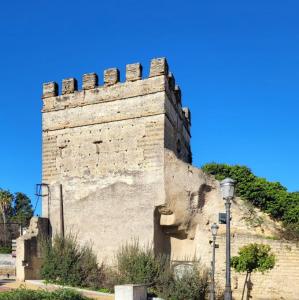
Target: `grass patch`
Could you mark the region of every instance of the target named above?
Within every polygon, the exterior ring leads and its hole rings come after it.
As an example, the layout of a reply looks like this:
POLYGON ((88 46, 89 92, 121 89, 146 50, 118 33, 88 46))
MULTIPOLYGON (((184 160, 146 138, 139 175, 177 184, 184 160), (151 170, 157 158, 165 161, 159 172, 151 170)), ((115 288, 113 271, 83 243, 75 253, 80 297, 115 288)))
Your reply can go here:
POLYGON ((83 296, 79 293, 75 291, 68 289, 60 289, 52 292, 40 290, 36 291, 31 290, 23 288, 19 289, 2 293, 0 293, 0 300, 88 300, 88 298, 83 296))
POLYGON ((11 247, 7 246, 1 246, 0 249, 0 254, 11 254, 12 250, 11 247))

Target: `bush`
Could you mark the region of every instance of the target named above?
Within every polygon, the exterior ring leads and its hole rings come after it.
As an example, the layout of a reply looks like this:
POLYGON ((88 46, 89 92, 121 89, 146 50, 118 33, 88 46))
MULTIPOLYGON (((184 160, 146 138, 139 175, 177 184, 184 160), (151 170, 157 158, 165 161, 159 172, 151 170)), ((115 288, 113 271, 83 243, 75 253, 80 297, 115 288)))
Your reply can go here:
POLYGON ((55 291, 51 292, 40 290, 36 291, 24 289, 17 289, 17 290, 6 292, 0 293, 0 300, 87 300, 89 299, 76 292, 68 289, 62 289, 55 291))
POLYGON ((162 290, 158 292, 159 296, 165 299, 178 300, 200 300, 205 299, 206 294, 208 289, 208 272, 202 268, 199 262, 195 262, 191 268, 185 271, 181 276, 176 276, 173 272, 171 280, 164 282, 164 285, 162 286, 162 290))
POLYGON ((128 283, 139 284, 145 284, 149 286, 152 286, 156 284, 161 275, 168 266, 169 264, 169 258, 162 256, 155 256, 152 247, 148 246, 144 248, 141 248, 138 241, 134 241, 133 243, 122 246, 116 255, 119 278, 120 283, 124 284, 128 283))
MULTIPOLYGON (((287 192, 287 189, 278 182, 270 182, 263 178, 255 176, 248 167, 236 165, 232 166, 225 164, 210 163, 204 165, 202 168, 204 172, 214 175, 217 180, 221 180, 228 176, 236 181, 236 195, 251 202, 255 206, 259 208, 263 211, 270 214, 272 218, 283 221, 283 225, 294 224, 298 229, 299 219, 299 192, 291 193, 287 192)), ((293 238, 298 238, 299 235, 296 236, 292 235, 293 238)))
POLYGON ((117 264, 117 270, 118 278, 116 277, 117 282, 123 284, 129 283, 134 284, 145 284, 149 286, 154 295, 156 295, 165 299, 178 300, 193 300, 204 299, 208 284, 208 280, 207 271, 200 266, 199 262, 197 262, 186 272, 184 272, 182 276, 176 276, 174 270, 171 266, 170 257, 163 255, 155 255, 151 246, 144 247, 140 247, 139 242, 135 240, 132 244, 127 244, 120 249, 116 256, 117 264))
POLYGON ((271 253, 271 249, 269 245, 253 243, 244 246, 239 249, 238 256, 232 257, 231 262, 231 266, 238 272, 247 272, 249 273, 257 271, 262 272, 262 273, 273 268, 275 265, 275 254, 271 253))
POLYGON ((11 254, 12 250, 13 249, 9 246, 0 246, 0 254, 11 254))
POLYGON ((97 259, 89 246, 79 247, 75 236, 69 235, 64 238, 58 235, 56 235, 53 240, 53 244, 50 240, 45 240, 43 248, 44 256, 41 271, 42 278, 50 282, 66 285, 95 288, 93 289, 100 288, 104 277, 103 266, 98 266, 97 259))

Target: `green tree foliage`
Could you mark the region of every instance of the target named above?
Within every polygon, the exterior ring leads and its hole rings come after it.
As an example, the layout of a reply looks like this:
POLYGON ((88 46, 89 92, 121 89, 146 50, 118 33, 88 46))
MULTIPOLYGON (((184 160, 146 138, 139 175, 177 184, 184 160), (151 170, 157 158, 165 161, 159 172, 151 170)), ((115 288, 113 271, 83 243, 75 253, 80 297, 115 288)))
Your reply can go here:
POLYGON ((204 165, 202 168, 204 172, 214 175, 216 179, 221 180, 228 176, 236 181, 236 195, 247 200, 260 209, 265 212, 275 219, 283 221, 286 228, 290 228, 293 233, 292 238, 299 237, 299 192, 289 193, 285 187, 278 182, 270 182, 263 178, 255 176, 249 168, 245 166, 236 165, 232 166, 226 164, 210 163, 204 165))
POLYGON ((103 266, 98 266, 97 259, 92 251, 91 247, 85 246, 80 248, 75 236, 70 234, 64 238, 58 235, 54 237, 53 242, 49 240, 44 241, 43 252, 43 261, 41 271, 42 278, 48 281, 64 285, 95 288, 94 289, 101 287, 103 277, 103 266))
POLYGON ((8 191, 0 189, 0 210, 2 222, 3 227, 3 241, 2 239, 2 235, 0 242, 1 252, 5 252, 7 246, 10 246, 10 243, 8 237, 7 223, 9 218, 9 212, 11 211, 11 207, 13 199, 13 195, 8 191), (4 247, 4 248, 1 247, 5 246, 4 247))
POLYGON ((12 212, 13 194, 6 190, 0 189, 0 205, 1 221, 5 224, 6 224, 12 212))
POLYGON ((262 272, 262 273, 271 269, 275 266, 275 255, 271 252, 271 248, 269 245, 253 243, 244 246, 239 249, 238 256, 231 257, 231 266, 238 272, 247 272, 249 273, 257 271, 262 272))
POLYGON ((15 195, 13 205, 13 212, 12 221, 20 224, 23 226, 28 226, 30 220, 33 215, 33 211, 32 207, 31 202, 28 196, 27 196, 23 193, 17 192, 15 195))
POLYGON ((258 271, 263 273, 274 268, 275 264, 275 254, 271 253, 271 249, 269 245, 253 243, 244 246, 239 249, 238 256, 231 257, 231 266, 238 272, 246 272, 246 275, 242 295, 242 300, 244 296, 246 285, 247 287, 247 299, 251 298, 250 296, 252 285, 250 280, 250 276, 252 272, 258 271))
POLYGON ((23 226, 28 226, 30 220, 33 215, 33 211, 30 198, 23 193, 18 192, 14 194, 7 190, 0 189, 0 204, 1 222, 7 223, 10 222, 15 222, 20 224, 23 226))

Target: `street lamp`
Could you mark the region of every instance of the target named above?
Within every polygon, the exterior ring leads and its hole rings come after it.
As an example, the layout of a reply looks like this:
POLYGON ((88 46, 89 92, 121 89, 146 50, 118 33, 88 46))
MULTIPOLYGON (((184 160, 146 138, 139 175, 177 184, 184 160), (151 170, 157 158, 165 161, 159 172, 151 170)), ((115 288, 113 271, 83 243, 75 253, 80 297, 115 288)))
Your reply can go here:
POLYGON ((220 184, 223 199, 225 200, 226 214, 226 282, 224 294, 224 300, 232 300, 231 280, 230 259, 230 254, 231 250, 230 243, 230 211, 231 201, 234 197, 235 186, 235 182, 234 180, 230 178, 225 178, 227 179, 222 180, 220 184))
POLYGON ((213 223, 211 227, 212 237, 213 238, 212 243, 212 262, 211 279, 211 287, 210 300, 214 300, 216 299, 215 294, 215 252, 216 244, 215 244, 217 232, 219 227, 216 223, 213 223))

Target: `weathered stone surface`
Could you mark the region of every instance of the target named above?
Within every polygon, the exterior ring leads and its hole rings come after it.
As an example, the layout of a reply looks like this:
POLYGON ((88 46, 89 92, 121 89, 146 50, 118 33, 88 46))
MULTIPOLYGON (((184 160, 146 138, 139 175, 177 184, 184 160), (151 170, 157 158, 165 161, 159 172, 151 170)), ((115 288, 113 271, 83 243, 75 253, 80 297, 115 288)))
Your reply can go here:
POLYGON ((183 107, 182 109, 185 116, 189 123, 190 125, 191 123, 191 113, 189 108, 187 107, 183 107))
POLYGON ((142 79, 142 67, 140 63, 136 63, 134 64, 130 64, 126 65, 126 80, 129 81, 133 81, 142 79))
POLYGON ((177 85, 175 85, 175 87, 174 91, 176 99, 176 103, 181 105, 182 101, 181 100, 181 90, 179 86, 177 85))
POLYGON ((42 98, 45 98, 54 97, 58 95, 58 86, 56 82, 47 82, 49 83, 44 83, 43 86, 43 93, 42 98))
MULTIPOLYGON (((225 210, 219 187, 219 182, 206 175, 199 169, 181 161, 170 151, 165 151, 165 157, 164 161, 165 167, 164 180, 166 195, 166 207, 175 215, 175 219, 169 225, 171 230, 175 223, 177 231, 169 230, 165 220, 165 216, 161 215, 160 222, 163 227, 163 231, 170 237, 171 253, 174 262, 182 263, 187 258, 191 259, 196 255, 209 268, 212 255, 212 251, 209 241, 211 237, 210 227, 214 222, 218 223, 218 213, 225 210)), ((269 239, 269 237, 278 235, 281 226, 257 209, 252 212, 252 207, 248 207, 243 200, 237 198, 232 202, 231 212, 232 216, 231 225, 231 246, 232 256, 237 255, 239 248, 244 245, 251 243, 261 243, 269 245, 277 258, 276 267, 266 274, 254 273, 251 278, 253 288, 251 293, 252 299, 278 299, 282 298, 295 300, 299 292, 299 286, 293 284, 299 280, 299 243, 269 239), (250 215, 254 219, 258 218, 263 221, 260 226, 255 226, 246 221, 250 215), (287 282, 283 279, 290 275, 293 280, 287 282)), ((225 283, 225 225, 219 225, 218 235, 216 241, 219 247, 216 251, 216 278, 219 286, 224 287, 225 283)), ((241 298, 245 274, 238 274, 232 270, 233 296, 237 299, 241 298)))
POLYGON ((175 80, 174 75, 170 72, 169 71, 168 77, 169 85, 170 89, 174 89, 175 87, 175 80))
POLYGON ((138 285, 129 284, 125 285, 119 285, 115 286, 115 300, 147 300, 147 287, 144 285, 138 285))
POLYGON ((157 59, 152 59, 150 69, 150 73, 149 77, 157 76, 162 75, 167 75, 168 73, 168 64, 166 58, 155 58, 157 59))
POLYGON ((84 91, 85 90, 94 89, 98 84, 98 77, 96 73, 88 73, 83 75, 83 83, 82 87, 84 91))
POLYGON ((104 84, 107 85, 107 86, 117 84, 115 83, 119 82, 119 70, 116 68, 111 68, 104 71, 104 84))
POLYGON ((62 84, 62 93, 63 95, 68 94, 70 94, 77 90, 77 80, 74 78, 70 78, 66 79, 63 79, 62 84))
MULTIPOLYGON (((135 65, 128 74, 132 71, 126 82, 116 84, 117 74, 112 72, 107 78, 104 86, 96 87, 94 83, 90 85, 90 89, 60 96, 53 96, 43 99, 43 182, 49 184, 49 196, 43 197, 43 216, 49 218, 54 233, 59 232, 61 225, 60 212, 60 183, 63 187, 64 215, 65 231, 77 232, 79 243, 92 242, 99 259, 111 262, 117 249, 123 244, 137 237, 142 245, 152 241, 156 253, 162 252, 168 254, 176 261, 182 263, 188 258, 193 258, 195 254, 201 257, 202 263, 210 267, 211 251, 209 242, 210 236, 210 225, 218 220, 218 213, 224 211, 224 204, 220 194, 218 181, 189 164, 192 159, 190 144, 190 110, 181 107, 181 93, 179 87, 175 85, 173 76, 169 76, 166 59, 154 59, 151 65, 150 78, 137 80, 139 68, 135 65)), ((265 220, 260 227, 250 227, 245 221, 250 213, 240 199, 236 199, 232 205, 232 236, 233 242, 232 255, 236 254, 239 247, 250 241, 269 243, 279 258, 279 264, 267 275, 255 274, 252 278, 257 291, 252 299, 277 299, 281 297, 294 300, 299 293, 299 286, 291 287, 287 284, 281 288, 279 284, 286 269, 297 280, 299 276, 298 264, 292 264, 299 256, 297 244, 262 239, 261 236, 276 235, 280 227, 261 212, 255 212, 265 220)), ((225 253, 224 240, 225 227, 220 226, 218 239, 220 247, 217 251, 217 271, 219 283, 223 287, 225 253)), ((234 296, 239 297, 243 275, 233 274, 239 279, 234 281, 234 296)))
POLYGON ((40 279, 40 271, 42 263, 42 242, 45 237, 49 235, 49 220, 46 218, 33 217, 30 222, 29 228, 25 234, 21 236, 17 239, 16 260, 16 277, 18 281, 22 281, 30 279, 40 279))

